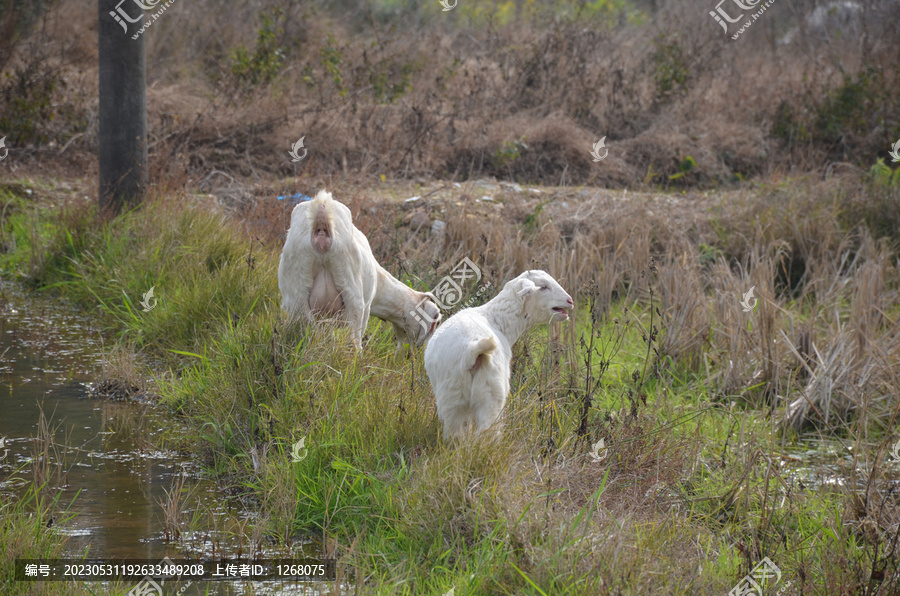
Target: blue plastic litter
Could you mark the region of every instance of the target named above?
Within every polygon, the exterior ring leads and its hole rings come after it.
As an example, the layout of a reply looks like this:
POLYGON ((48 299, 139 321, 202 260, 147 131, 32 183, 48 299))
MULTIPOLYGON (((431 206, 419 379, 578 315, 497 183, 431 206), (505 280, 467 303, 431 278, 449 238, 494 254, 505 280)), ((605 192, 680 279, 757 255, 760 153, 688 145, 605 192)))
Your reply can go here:
POLYGON ((301 202, 310 201, 312 198, 302 193, 297 193, 289 196, 278 196, 276 200, 288 200, 295 204, 301 202))

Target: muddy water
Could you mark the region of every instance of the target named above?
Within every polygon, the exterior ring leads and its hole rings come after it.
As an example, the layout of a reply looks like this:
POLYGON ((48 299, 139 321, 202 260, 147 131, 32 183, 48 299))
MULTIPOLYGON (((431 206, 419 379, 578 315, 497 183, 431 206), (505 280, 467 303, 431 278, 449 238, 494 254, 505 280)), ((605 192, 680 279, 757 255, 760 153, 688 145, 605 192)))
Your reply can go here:
MULTIPOLYGON (((154 435, 171 429, 173 423, 164 413, 144 404, 90 398, 90 382, 98 377, 103 339, 89 318, 48 300, 36 298, 11 284, 0 281, 0 439, 5 439, 5 448, 0 449, 0 492, 7 496, 19 495, 35 479, 34 468, 45 468, 49 485, 61 491, 60 502, 71 503, 69 520, 59 520, 51 529, 67 537, 66 552, 73 557, 86 553, 92 558, 162 559, 235 554, 235 540, 204 529, 186 535, 180 542, 166 541, 164 512, 160 506, 181 476, 185 476, 184 494, 192 494, 185 506, 186 515, 202 510, 210 528, 219 526, 215 518, 248 519, 253 513, 239 511, 224 501, 213 482, 203 479, 195 465, 174 452, 154 448, 154 435), (51 447, 36 437, 52 435, 51 447), (41 433, 42 415, 51 432, 41 433), (216 553, 210 551, 213 544, 222 550, 216 553)), ((190 587, 181 582, 166 590, 166 594, 318 594, 314 585, 295 582, 197 582, 190 587)), ((263 556, 301 558, 305 553, 296 550, 292 553, 267 553, 263 556)))

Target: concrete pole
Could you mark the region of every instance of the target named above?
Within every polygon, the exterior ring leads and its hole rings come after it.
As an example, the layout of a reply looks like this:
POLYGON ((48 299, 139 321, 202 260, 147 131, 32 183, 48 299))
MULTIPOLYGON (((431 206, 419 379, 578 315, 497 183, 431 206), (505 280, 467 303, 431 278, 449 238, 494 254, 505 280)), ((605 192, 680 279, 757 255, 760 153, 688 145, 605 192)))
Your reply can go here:
POLYGON ((99 6, 99 179, 99 205, 101 212, 111 215, 119 214, 123 206, 134 206, 141 202, 147 186, 147 128, 145 74, 145 48, 143 35, 132 39, 144 20, 143 9, 133 0, 98 0, 99 6))

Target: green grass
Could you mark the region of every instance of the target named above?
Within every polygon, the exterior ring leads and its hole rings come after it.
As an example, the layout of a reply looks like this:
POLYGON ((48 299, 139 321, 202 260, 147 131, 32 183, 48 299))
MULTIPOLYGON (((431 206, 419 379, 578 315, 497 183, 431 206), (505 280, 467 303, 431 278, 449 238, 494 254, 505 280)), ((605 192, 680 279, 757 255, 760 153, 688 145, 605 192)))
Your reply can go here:
MULTIPOLYGON (((704 375, 685 362, 654 354, 659 340, 647 331, 661 324, 646 296, 615 301, 604 322, 591 325, 584 316, 556 336, 549 330, 536 331, 517 345, 505 430, 500 438, 454 445, 443 442, 420 351, 410 358, 394 353, 389 327, 372 320, 366 350, 356 354, 343 327, 284 328, 279 307, 276 247, 251 242, 232 221, 207 207, 158 200, 108 223, 96 224, 90 207, 54 216, 38 207, 6 220, 4 233, 21 237, 17 250, 2 257, 5 275, 23 274, 34 284, 99 313, 99 321, 125 345, 152 361, 160 407, 183 419, 191 434, 164 438, 196 453, 208 470, 257 502, 263 533, 285 544, 310 536, 325 553, 338 555, 340 576, 375 594, 532 594, 725 594, 765 555, 784 573, 773 594, 790 579, 792 594, 887 593, 897 585, 898 556, 880 525, 893 496, 872 494, 881 514, 859 503, 856 494, 829 487, 798 487, 778 464, 780 454, 795 438, 775 431, 763 403, 716 401, 704 375), (591 364, 595 386, 586 381, 584 337, 601 334, 591 364), (586 451, 601 436, 609 450, 602 462, 593 462, 586 451), (586 438, 577 436, 586 394, 591 396, 586 438), (137 303, 154 286, 158 306, 144 313, 137 303), (305 437, 306 457, 292 464, 290 445, 305 437), (25 256, 39 246, 40 258, 25 256)), ((39 524, 19 527, 20 535, 38 532, 39 524)), ((49 548, 36 539, 34 553, 49 548)))
POLYGON ((45 595, 76 596, 100 594, 125 595, 131 587, 118 583, 103 587, 98 583, 76 582, 63 582, 15 581, 15 560, 20 559, 79 559, 65 552, 65 537, 49 527, 61 527, 73 516, 68 512, 70 503, 60 502, 61 492, 52 493, 45 484, 40 485, 30 484, 19 497, 12 497, 0 492, 0 593, 11 596, 24 595, 45 595))

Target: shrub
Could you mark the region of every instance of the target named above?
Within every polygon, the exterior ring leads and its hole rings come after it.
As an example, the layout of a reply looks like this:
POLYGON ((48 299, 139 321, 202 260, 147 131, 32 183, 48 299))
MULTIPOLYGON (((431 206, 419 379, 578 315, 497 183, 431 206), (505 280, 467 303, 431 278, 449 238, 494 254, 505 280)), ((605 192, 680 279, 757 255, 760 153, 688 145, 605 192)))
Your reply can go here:
POLYGON ((278 44, 277 37, 284 33, 280 25, 283 20, 281 9, 275 9, 271 14, 264 12, 259 13, 261 24, 257 32, 257 47, 252 53, 243 45, 238 46, 231 51, 230 57, 232 74, 240 86, 246 88, 268 83, 280 73, 286 56, 278 44))
POLYGON ((674 94, 687 92, 690 74, 683 46, 676 40, 667 39, 661 35, 655 40, 655 51, 651 57, 654 71, 654 80, 656 87, 656 100, 661 101, 671 98, 674 94))

